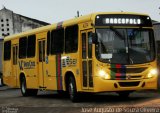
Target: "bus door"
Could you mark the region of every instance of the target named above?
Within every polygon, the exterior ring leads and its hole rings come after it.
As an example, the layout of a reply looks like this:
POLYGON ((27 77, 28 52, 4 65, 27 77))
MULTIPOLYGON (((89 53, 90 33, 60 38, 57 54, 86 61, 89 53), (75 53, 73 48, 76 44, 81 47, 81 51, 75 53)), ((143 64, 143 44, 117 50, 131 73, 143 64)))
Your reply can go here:
POLYGON ((12 65, 13 63, 12 67, 12 71, 13 75, 12 73, 12 80, 11 78, 13 85, 12 83, 13 87, 17 87, 18 86, 17 82, 18 78, 18 62, 17 64, 18 56, 18 45, 13 45, 12 48, 12 57, 13 55, 12 60, 12 65))
POLYGON ((40 40, 38 40, 38 56, 39 56, 38 60, 39 64, 38 63, 39 66, 38 71, 39 75, 38 73, 39 78, 38 76, 39 80, 39 87, 42 88, 46 88, 46 84, 45 86, 46 82, 45 84, 46 77, 45 75, 46 75, 45 69, 46 71, 46 65, 45 61, 46 51, 45 52, 46 48, 45 50, 46 46, 46 40, 44 39, 40 40))
POLYGON ((81 31, 81 36, 82 44, 81 48, 82 46, 81 50, 82 48, 82 88, 85 89, 90 90, 88 89, 93 89, 93 84, 92 69, 92 39, 90 35, 91 35, 92 31, 93 30, 84 30, 86 31, 81 31))

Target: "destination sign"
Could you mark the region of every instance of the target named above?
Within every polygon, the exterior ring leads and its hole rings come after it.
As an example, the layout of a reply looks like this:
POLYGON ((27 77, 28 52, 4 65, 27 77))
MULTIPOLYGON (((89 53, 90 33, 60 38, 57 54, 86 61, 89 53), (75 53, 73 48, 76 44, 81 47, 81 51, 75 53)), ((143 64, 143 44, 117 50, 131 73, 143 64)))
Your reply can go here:
POLYGON ((104 23, 109 24, 136 24, 140 25, 141 23, 141 19, 127 18, 106 18, 105 20, 104 18, 104 23))
POLYGON ((149 16, 133 15, 123 14, 119 15, 121 14, 111 14, 106 15, 98 15, 96 16, 95 25, 98 26, 137 26, 150 27, 152 26, 152 22, 149 16))

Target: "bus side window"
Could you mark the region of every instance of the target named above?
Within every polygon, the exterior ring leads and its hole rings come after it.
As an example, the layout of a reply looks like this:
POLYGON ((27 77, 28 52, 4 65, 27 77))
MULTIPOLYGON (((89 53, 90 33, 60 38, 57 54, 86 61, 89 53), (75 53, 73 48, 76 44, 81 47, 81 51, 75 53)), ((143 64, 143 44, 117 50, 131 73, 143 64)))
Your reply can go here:
POLYGON ((63 53, 64 47, 64 29, 62 28, 63 29, 53 30, 52 29, 51 36, 51 54, 53 55, 63 53))
POLYGON ((92 58, 92 35, 91 37, 92 33, 93 32, 88 32, 88 57, 91 58, 92 58))
POLYGON ((47 36, 47 54, 48 56, 51 52, 51 42, 50 44, 51 40, 51 38, 50 34, 51 36, 50 31, 48 31, 47 36))
POLYGON ((83 33, 82 36, 82 58, 85 59, 86 59, 87 55, 86 54, 86 33, 83 33))
POLYGON ((4 58, 5 62, 6 60, 10 60, 11 56, 11 41, 6 41, 4 44, 4 58))
POLYGON ((29 36, 28 37, 28 41, 27 52, 27 56, 28 58, 35 57, 35 48, 36 40, 36 36, 35 35, 31 35, 29 36))
POLYGON ((19 39, 19 57, 20 59, 25 58, 26 58, 27 54, 27 37, 23 37, 19 39))
POLYGON ((78 25, 73 25, 75 26, 70 26, 66 28, 65 33, 65 52, 68 53, 73 53, 77 51, 78 49, 78 25))

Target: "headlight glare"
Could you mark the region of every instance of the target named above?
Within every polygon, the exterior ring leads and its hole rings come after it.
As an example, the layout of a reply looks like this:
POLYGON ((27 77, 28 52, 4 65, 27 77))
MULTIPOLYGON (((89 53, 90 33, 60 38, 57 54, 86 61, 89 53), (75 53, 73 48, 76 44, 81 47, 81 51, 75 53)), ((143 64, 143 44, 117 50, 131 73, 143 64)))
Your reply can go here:
POLYGON ((158 75, 158 70, 156 69, 151 69, 148 74, 147 77, 147 78, 151 78, 157 75, 158 75))
POLYGON ((110 79, 110 78, 109 74, 104 71, 105 70, 100 70, 99 73, 98 73, 101 78, 106 79, 110 79))

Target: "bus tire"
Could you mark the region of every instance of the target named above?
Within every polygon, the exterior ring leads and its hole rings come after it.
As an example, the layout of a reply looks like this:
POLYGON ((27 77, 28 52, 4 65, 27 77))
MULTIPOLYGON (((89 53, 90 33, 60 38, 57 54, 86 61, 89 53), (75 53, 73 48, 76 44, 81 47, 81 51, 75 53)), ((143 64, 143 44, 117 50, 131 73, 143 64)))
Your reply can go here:
POLYGON ((3 78, 1 72, 0 75, 0 86, 1 88, 4 84, 3 83, 3 78))
POLYGON ((78 100, 78 95, 76 85, 75 79, 72 77, 70 77, 69 80, 68 88, 69 96, 72 102, 77 102, 78 100))
POLYGON ((0 87, 4 86, 3 85, 3 80, 4 79, 0 78, 0 87))
POLYGON ((22 95, 26 97, 27 96, 36 96, 38 91, 37 89, 27 89, 27 86, 25 77, 22 77, 21 81, 20 84, 21 82, 20 87, 22 95))
POLYGON ((131 92, 129 91, 119 91, 121 92, 117 92, 121 98, 126 99, 124 98, 128 98, 131 92))

